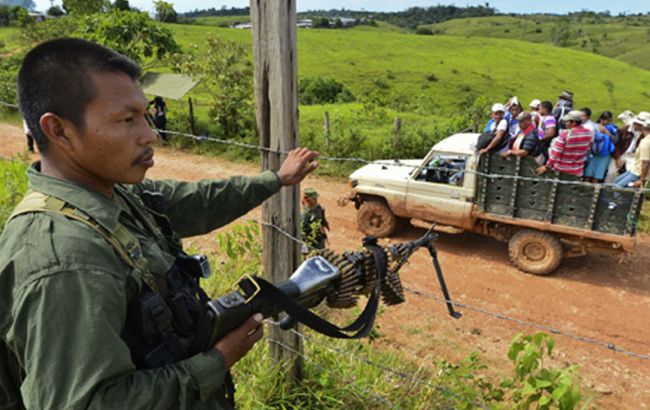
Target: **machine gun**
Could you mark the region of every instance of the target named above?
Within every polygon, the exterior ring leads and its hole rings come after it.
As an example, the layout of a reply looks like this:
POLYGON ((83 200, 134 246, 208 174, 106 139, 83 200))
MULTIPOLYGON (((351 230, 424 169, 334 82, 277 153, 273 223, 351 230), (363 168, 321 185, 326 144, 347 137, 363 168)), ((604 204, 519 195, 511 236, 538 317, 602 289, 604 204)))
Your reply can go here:
POLYGON ((288 316, 279 324, 285 330, 300 322, 320 333, 336 338, 358 338, 366 336, 372 328, 380 299, 387 305, 395 305, 405 301, 404 291, 398 271, 414 252, 422 246, 429 250, 450 316, 457 318, 461 316, 454 308, 449 296, 433 243, 438 235, 429 231, 421 238, 414 241, 380 247, 374 237, 366 237, 363 242, 365 249, 354 252, 335 253, 328 249, 313 251, 287 281, 274 285, 259 277, 245 275, 237 284, 237 290, 211 301, 206 305, 212 331, 204 347, 213 346, 219 339, 234 329, 255 313, 260 312, 265 317, 274 316, 285 311, 288 316), (334 308, 349 308, 356 305, 360 296, 368 296, 368 302, 360 316, 348 326, 341 328, 321 318, 309 310, 325 300, 327 305, 334 308))

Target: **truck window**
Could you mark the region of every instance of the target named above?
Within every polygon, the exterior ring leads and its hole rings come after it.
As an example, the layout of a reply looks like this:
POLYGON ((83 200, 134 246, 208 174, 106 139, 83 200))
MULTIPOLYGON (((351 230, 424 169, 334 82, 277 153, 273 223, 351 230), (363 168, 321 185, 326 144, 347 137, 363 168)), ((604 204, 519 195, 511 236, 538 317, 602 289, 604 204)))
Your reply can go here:
POLYGON ((416 180, 435 183, 439 183, 457 186, 462 186, 464 182, 464 177, 467 158, 465 157, 456 156, 434 155, 430 160, 423 168, 417 176, 416 180))

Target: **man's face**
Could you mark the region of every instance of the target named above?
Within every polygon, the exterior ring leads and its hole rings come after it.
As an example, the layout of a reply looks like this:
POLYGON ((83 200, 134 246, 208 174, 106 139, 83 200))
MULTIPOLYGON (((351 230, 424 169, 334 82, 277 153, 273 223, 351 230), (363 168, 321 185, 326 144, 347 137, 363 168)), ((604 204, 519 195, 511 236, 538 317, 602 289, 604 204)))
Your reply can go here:
POLYGON ((317 203, 317 200, 318 199, 307 196, 303 196, 302 200, 303 204, 309 208, 311 208, 315 207, 317 203))
POLYGON ((589 118, 586 113, 581 111, 581 116, 583 124, 584 123, 588 121, 589 119, 589 118))
POLYGON ((519 121, 519 126, 521 130, 525 130, 531 123, 532 122, 531 119, 526 118, 519 121))
POLYGON ((94 81, 97 92, 96 98, 85 107, 85 128, 81 130, 77 128, 77 135, 70 144, 75 146, 70 155, 73 156, 76 172, 81 173, 83 179, 100 189, 111 189, 115 183, 138 183, 142 181, 148 168, 154 165, 152 144, 156 139, 144 116, 147 108, 147 101, 139 85, 124 73, 92 73, 91 77, 94 81))
POLYGON ((497 111, 492 113, 493 118, 497 123, 502 120, 504 116, 504 112, 502 111, 497 111))

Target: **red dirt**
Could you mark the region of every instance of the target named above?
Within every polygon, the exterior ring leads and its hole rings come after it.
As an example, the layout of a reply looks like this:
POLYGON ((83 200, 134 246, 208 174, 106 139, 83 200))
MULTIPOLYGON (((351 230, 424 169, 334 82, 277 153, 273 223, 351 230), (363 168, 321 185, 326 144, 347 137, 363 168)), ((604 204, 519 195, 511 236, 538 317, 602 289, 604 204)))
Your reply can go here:
MULTIPOLYGON (((640 235, 634 255, 623 263, 612 257, 593 255, 564 261, 555 275, 544 277, 523 274, 509 263, 506 245, 474 234, 450 235, 442 234, 436 244, 452 299, 520 319, 554 327, 578 335, 610 342, 621 348, 648 355, 650 350, 650 235, 640 235)), ((407 302, 384 311, 379 320, 381 338, 378 345, 419 360, 425 366, 440 357, 455 361, 478 350, 497 374, 512 373, 506 356, 510 338, 519 331, 532 332, 536 329, 466 310, 460 320, 450 319, 442 303, 407 293, 407 302)), ((650 408, 650 362, 557 335, 556 363, 579 363, 582 383, 591 388, 595 406, 607 408, 650 408)), ((156 155, 156 165, 147 176, 154 178, 196 179, 225 177, 236 174, 255 174, 259 168, 255 165, 232 163, 221 159, 158 148, 156 155)), ((340 209, 335 202, 348 191, 344 180, 311 176, 302 186, 313 187, 319 191, 331 225, 330 243, 335 250, 358 249, 362 235, 356 228, 356 211, 352 205, 340 209)), ((407 287, 440 294, 430 260, 424 251, 419 251, 402 270, 402 278, 407 287)), ((24 149, 24 136, 19 128, 0 123, 0 156, 8 157, 24 149)), ((213 234, 190 239, 186 242, 208 249, 217 246, 213 234)), ((412 240, 422 234, 425 230, 412 228, 398 234, 392 241, 412 240)), ((259 210, 254 210, 250 216, 259 217, 259 210)))

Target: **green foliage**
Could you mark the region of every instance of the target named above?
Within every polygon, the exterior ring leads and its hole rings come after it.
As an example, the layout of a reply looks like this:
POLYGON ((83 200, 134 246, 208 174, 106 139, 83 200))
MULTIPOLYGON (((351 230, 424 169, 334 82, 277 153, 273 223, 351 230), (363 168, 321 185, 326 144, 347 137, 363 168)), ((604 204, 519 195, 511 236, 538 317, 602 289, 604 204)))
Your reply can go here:
POLYGON ((150 19, 146 13, 135 11, 122 11, 115 8, 107 12, 91 14, 86 16, 69 15, 32 25, 21 30, 21 36, 23 43, 27 46, 40 42, 63 37, 78 37, 93 41, 113 49, 140 63, 146 60, 154 59, 160 62, 170 55, 180 50, 171 31, 150 19))
POLYGON ((131 9, 130 5, 128 0, 115 0, 115 1, 112 6, 115 10, 116 9, 124 11, 130 11, 131 9))
POLYGON ((329 19, 325 17, 317 17, 313 19, 312 20, 312 27, 315 28, 329 28, 330 26, 329 19))
POLYGON ((157 20, 163 22, 172 23, 177 22, 178 15, 174 8, 172 3, 166 2, 162 0, 158 0, 153 2, 157 20))
POLYGON ((7 26, 23 27, 33 22, 32 18, 29 14, 27 9, 21 6, 14 6, 4 5, 0 4, 0 27, 9 27, 7 26))
POLYGON ((355 97, 343 84, 333 79, 316 77, 306 77, 300 79, 298 83, 298 94, 299 102, 306 105, 335 103, 342 103, 354 101, 355 97))
POLYGON ((430 28, 424 27, 418 27, 415 33, 415 34, 422 35, 432 35, 434 34, 432 30, 430 28))
POLYGON ((247 52, 242 44, 217 37, 208 36, 201 45, 192 45, 182 54, 177 54, 174 58, 172 70, 195 77, 202 77, 202 87, 207 90, 210 100, 208 115, 210 120, 214 125, 211 131, 212 136, 223 138, 245 137, 254 138, 256 134, 255 111, 253 97, 253 71, 251 62, 247 58, 247 52))
POLYGON ((65 13, 59 6, 57 6, 53 5, 47 9, 46 14, 49 16, 56 17, 60 17, 66 14, 65 13))
POLYGON ((437 369, 438 381, 456 396, 462 398, 456 402, 456 408, 469 410, 477 407, 476 403, 481 403, 489 407, 498 408, 498 404, 504 401, 505 395, 504 389, 492 383, 487 377, 483 375, 487 367, 481 360, 478 353, 474 352, 459 362, 455 364, 443 359, 438 362, 437 369))
POLYGON ((62 0, 62 4, 63 8, 68 14, 87 15, 95 13, 100 13, 106 10, 111 6, 108 0, 62 0))
POLYGON ((534 405, 538 409, 542 410, 554 408, 565 409, 574 409, 582 401, 582 395, 575 381, 576 365, 563 368, 549 368, 544 362, 544 358, 551 358, 555 343, 554 339, 545 333, 539 332, 533 335, 518 334, 514 337, 507 356, 515 366, 515 375, 511 378, 502 381, 501 387, 510 390, 512 400, 517 409, 527 409, 534 405))
MULTIPOLYGON (((17 103, 16 87, 17 75, 22 59, 23 55, 19 53, 6 57, 0 55, 0 100, 8 103, 15 104, 17 103)), ((0 105, 0 110, 9 109, 0 105)))
POLYGON ((180 50, 171 31, 157 24, 149 18, 146 13, 134 11, 123 11, 114 9, 106 13, 99 13, 87 16, 82 19, 74 35, 93 41, 111 48, 129 57, 137 62, 141 62, 145 59, 152 58, 163 60, 170 55, 180 50))
POLYGON ((26 171, 28 166, 27 157, 19 156, 11 160, 0 159, 0 232, 2 232, 7 219, 15 207, 22 198, 27 189, 27 180, 26 171))

